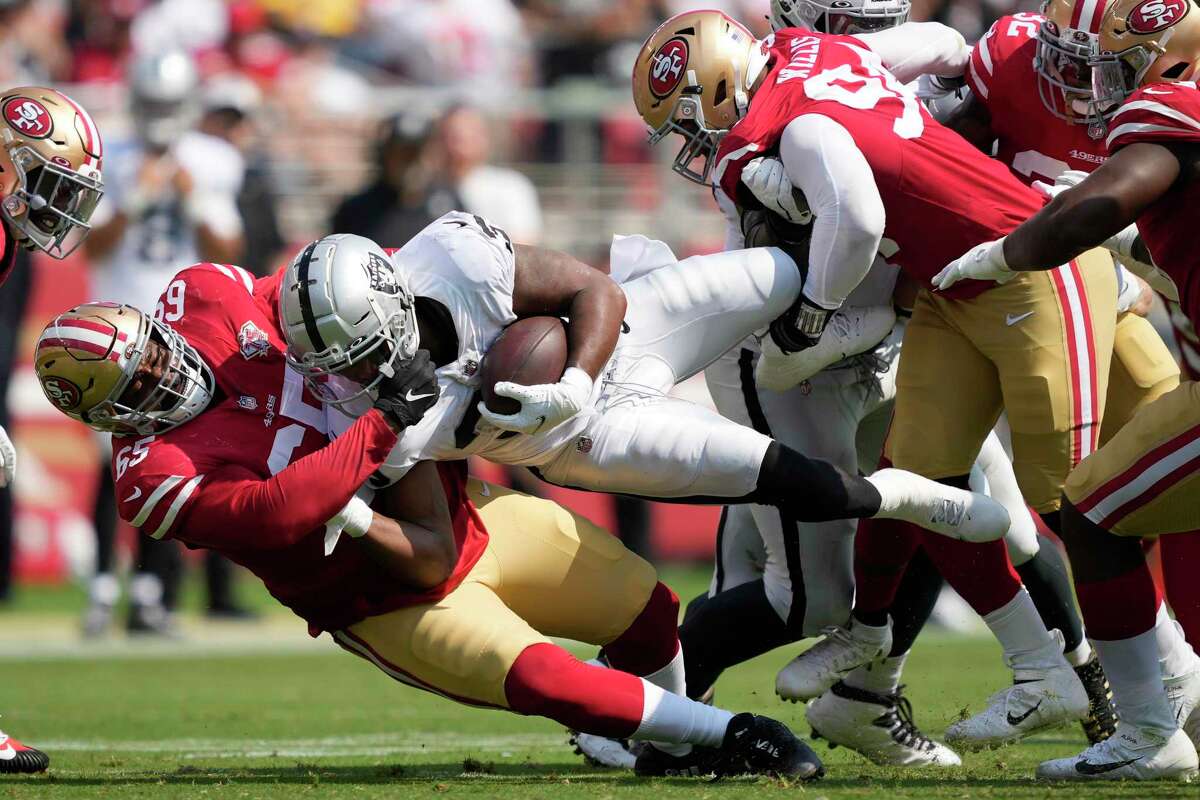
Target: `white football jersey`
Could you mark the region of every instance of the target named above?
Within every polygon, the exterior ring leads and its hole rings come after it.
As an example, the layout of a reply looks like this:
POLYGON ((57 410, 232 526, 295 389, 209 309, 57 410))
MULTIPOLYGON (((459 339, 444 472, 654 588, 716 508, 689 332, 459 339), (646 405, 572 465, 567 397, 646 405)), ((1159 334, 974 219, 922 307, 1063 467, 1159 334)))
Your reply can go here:
MULTIPOLYGON (((437 369, 440 398, 418 423, 404 431, 380 472, 388 481, 372 480, 376 486, 397 481, 418 461, 454 460, 477 454, 499 463, 535 466, 543 462, 561 445, 582 431, 591 412, 590 408, 548 431, 531 436, 504 432, 482 421, 476 409, 481 385, 480 368, 484 355, 506 326, 518 319, 513 310, 515 267, 513 246, 506 234, 479 216, 453 211, 436 220, 391 256, 395 267, 404 274, 414 295, 437 301, 449 311, 458 339, 458 359, 437 369)), ((594 405, 602 382, 598 381, 592 399, 594 405)))

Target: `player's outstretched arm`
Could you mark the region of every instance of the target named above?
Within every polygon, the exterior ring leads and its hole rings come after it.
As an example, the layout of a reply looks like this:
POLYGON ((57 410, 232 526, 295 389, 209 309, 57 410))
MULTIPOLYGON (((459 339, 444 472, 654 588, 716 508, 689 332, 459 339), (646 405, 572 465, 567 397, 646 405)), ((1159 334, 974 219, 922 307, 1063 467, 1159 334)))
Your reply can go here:
POLYGON ((385 568, 406 585, 422 590, 436 587, 449 578, 458 560, 458 551, 445 492, 435 463, 422 462, 415 465, 400 481, 378 492, 372 504, 374 514, 369 527, 360 541, 372 559, 385 568))
POLYGON ((969 62, 971 50, 960 33, 954 29, 937 22, 907 22, 899 26, 884 30, 855 35, 879 55, 884 65, 904 84, 926 74, 947 77, 961 77, 969 62))

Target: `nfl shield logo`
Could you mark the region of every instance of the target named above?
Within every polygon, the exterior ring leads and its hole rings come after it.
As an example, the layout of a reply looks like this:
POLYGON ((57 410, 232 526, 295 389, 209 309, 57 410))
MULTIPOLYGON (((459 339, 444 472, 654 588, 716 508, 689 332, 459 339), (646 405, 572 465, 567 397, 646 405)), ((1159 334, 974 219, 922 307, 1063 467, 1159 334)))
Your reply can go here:
POLYGON ((241 327, 238 334, 238 341, 241 354, 245 359, 250 360, 267 352, 270 348, 268 336, 251 321, 247 321, 241 327))

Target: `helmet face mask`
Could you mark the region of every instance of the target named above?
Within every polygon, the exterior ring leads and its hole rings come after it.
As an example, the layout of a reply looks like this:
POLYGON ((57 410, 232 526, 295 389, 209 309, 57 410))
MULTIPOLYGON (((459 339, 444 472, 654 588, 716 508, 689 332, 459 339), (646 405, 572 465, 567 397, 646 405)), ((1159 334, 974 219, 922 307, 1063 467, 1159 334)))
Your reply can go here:
POLYGON ((728 131, 707 128, 704 123, 703 105, 696 96, 688 94, 686 87, 684 93, 680 95, 666 121, 649 135, 649 143, 654 146, 672 134, 678 134, 684 140, 672 162, 672 170, 691 181, 705 185, 709 183, 713 162, 721 140, 728 131), (702 160, 698 170, 691 167, 698 158, 702 160))
POLYGON ((1090 136, 1101 138, 1105 129, 1105 121, 1116 109, 1116 104, 1107 101, 1099 102, 1093 97, 1093 85, 1095 78, 1092 60, 1098 46, 1096 36, 1081 30, 1068 28, 1062 29, 1054 20, 1046 19, 1039 28, 1034 67, 1037 76, 1039 96, 1044 107, 1055 117, 1072 124, 1088 123, 1090 136))
POLYGON ((0 144, 6 172, 11 165, 11 178, 6 177, 5 195, 0 203, 0 214, 24 247, 41 250, 55 258, 64 258, 77 248, 88 232, 90 218, 103 192, 101 173, 102 146, 99 134, 89 115, 71 99, 54 89, 32 86, 10 90, 0 98, 0 144))
POLYGON ((848 35, 883 30, 898 26, 908 21, 911 11, 911 0, 772 0, 770 17, 771 25, 774 30, 790 27, 801 27, 829 34, 848 35))
POLYGON ((130 306, 104 303, 90 303, 61 314, 46 327, 38 341, 34 365, 46 397, 63 412, 95 429, 120 435, 161 434, 187 422, 207 408, 216 389, 214 375, 196 351, 177 331, 130 306))
POLYGON ((303 376, 309 389, 323 401, 340 408, 372 395, 381 381, 394 374, 401 365, 415 355, 419 342, 414 298, 403 277, 378 245, 364 237, 343 234, 325 237, 308 245, 289 266, 280 296, 280 316, 288 346, 286 354, 287 364, 303 376))

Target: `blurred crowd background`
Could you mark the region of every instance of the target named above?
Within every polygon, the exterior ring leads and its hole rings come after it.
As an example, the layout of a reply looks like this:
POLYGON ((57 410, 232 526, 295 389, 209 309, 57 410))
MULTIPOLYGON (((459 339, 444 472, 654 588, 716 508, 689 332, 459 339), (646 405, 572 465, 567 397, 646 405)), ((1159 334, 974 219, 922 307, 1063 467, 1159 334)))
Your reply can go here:
MULTIPOLYGON (((721 8, 763 35, 769 0, 199 0, 0 0, 0 85, 53 84, 79 100, 95 117, 105 142, 105 195, 86 246, 64 264, 26 259, 0 294, 0 399, 0 420, 16 437, 21 460, 16 494, 0 489, 0 602, 11 595, 14 581, 61 582, 76 577, 89 598, 83 631, 95 635, 109 631, 122 586, 133 600, 129 627, 167 633, 182 561, 176 544, 142 541, 117 525, 104 443, 47 406, 27 365, 33 337, 51 315, 85 299, 119 300, 151 309, 174 271, 196 261, 237 263, 262 276, 276 270, 306 241, 333 232, 359 233, 396 247, 443 212, 457 208, 485 216, 518 241, 562 249, 597 264, 605 262, 612 233, 636 233, 666 240, 680 256, 718 249, 724 231, 707 191, 670 175, 668 147, 652 153, 630 98, 629 76, 639 43, 665 17, 697 7, 721 8)), ((647 554, 661 558, 710 558, 718 510, 641 504, 529 486, 581 509, 647 554)), ((1037 6, 1005 0, 914 0, 913 19, 946 21, 972 42, 1001 14, 1037 6)), ((210 614, 239 617, 228 565, 213 559, 205 564, 210 614)), ((481 464, 475 468, 496 480, 531 481, 481 464)))

